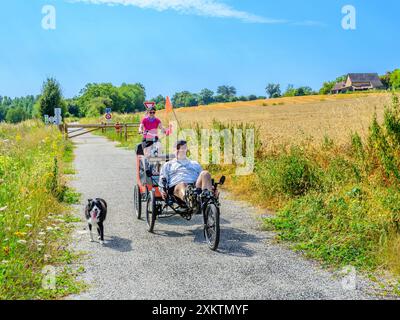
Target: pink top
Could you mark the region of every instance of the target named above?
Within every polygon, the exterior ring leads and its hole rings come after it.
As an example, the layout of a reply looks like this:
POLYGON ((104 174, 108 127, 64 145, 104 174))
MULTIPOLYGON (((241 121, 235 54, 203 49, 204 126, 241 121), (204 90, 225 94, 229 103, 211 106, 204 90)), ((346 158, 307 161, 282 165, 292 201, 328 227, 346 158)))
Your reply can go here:
POLYGON ((152 139, 156 136, 158 135, 158 130, 160 123, 161 125, 161 120, 157 118, 154 118, 152 119, 148 117, 146 117, 141 121, 141 125, 142 123, 144 127, 144 131, 149 131, 149 134, 145 133, 144 136, 145 139, 152 139))

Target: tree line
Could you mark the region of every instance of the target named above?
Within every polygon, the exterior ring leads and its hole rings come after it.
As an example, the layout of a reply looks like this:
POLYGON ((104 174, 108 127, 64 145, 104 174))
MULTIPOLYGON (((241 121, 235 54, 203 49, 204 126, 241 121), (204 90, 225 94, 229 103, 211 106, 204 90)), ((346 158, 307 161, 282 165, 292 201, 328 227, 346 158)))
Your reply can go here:
MULTIPOLYGON (((145 111, 144 103, 146 98, 146 89, 141 83, 129 84, 124 83, 120 86, 115 86, 110 83, 88 83, 75 98, 64 99, 61 86, 55 78, 49 78, 44 81, 40 95, 36 96, 31 95, 19 98, 0 97, 0 122, 4 121, 12 123, 16 123, 33 118, 41 118, 46 114, 52 116, 56 107, 61 108, 63 117, 96 117, 104 114, 106 108, 111 108, 113 112, 126 113, 145 111)), ((222 85, 217 88, 216 92, 206 88, 197 93, 185 91, 175 93, 172 97, 172 102, 175 108, 188 107, 240 101, 249 101, 267 98, 263 96, 257 96, 253 94, 248 96, 237 96, 237 90, 234 86, 222 85)), ((330 93, 336 83, 346 79, 345 75, 339 77, 332 81, 326 81, 318 92, 307 86, 296 87, 290 84, 283 93, 280 84, 271 83, 266 86, 265 91, 268 98, 303 96, 320 94, 325 95, 330 93)), ((387 90, 400 90, 400 68, 379 77, 387 90)), ((165 109, 166 98, 162 94, 150 100, 155 102, 158 110, 165 109)))
MULTIPOLYGON (((237 96, 237 90, 234 86, 224 85, 218 87, 216 93, 212 90, 206 88, 202 90, 198 93, 194 93, 187 91, 178 92, 173 95, 171 99, 173 106, 177 108, 186 107, 193 107, 201 105, 209 105, 215 103, 224 103, 242 101, 250 101, 260 99, 264 99, 267 97, 263 96, 250 95, 248 96, 237 96)), ((156 103, 156 108, 160 110, 165 108, 166 97, 160 95, 150 100, 156 103)))
POLYGON ((62 89, 60 84, 55 78, 48 78, 42 85, 41 95, 35 96, 30 96, 12 99, 8 97, 0 97, 0 122, 4 121, 12 123, 16 123, 33 118, 41 118, 45 115, 54 116, 54 108, 61 108, 63 117, 95 117, 104 114, 106 108, 112 108, 113 112, 126 113, 144 110, 144 103, 146 95, 144 86, 140 83, 132 84, 123 83, 120 87, 115 86, 110 83, 90 83, 85 86, 76 97, 69 99, 63 97, 62 89))
POLYGON ((0 122, 5 121, 11 123, 15 123, 23 121, 34 117, 34 106, 37 100, 38 100, 38 96, 29 95, 25 97, 17 98, 12 99, 8 97, 4 97, 0 96, 0 122))

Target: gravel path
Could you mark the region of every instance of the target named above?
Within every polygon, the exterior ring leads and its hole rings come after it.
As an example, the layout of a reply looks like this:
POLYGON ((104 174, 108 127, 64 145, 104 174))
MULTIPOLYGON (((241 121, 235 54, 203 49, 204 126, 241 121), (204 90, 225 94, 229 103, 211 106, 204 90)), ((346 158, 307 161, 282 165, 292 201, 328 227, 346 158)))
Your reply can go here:
POLYGON ((109 210, 105 228, 106 243, 104 247, 97 243, 90 243, 85 223, 79 223, 74 236, 73 246, 76 250, 89 252, 84 262, 85 272, 82 277, 89 286, 88 290, 77 296, 71 296, 70 299, 234 299, 368 299, 372 298, 365 293, 369 284, 358 278, 356 290, 344 290, 340 278, 273 241, 273 234, 259 231, 255 217, 255 210, 243 203, 229 200, 223 194, 221 243, 219 252, 210 251, 204 241, 201 226, 201 217, 197 217, 191 222, 187 222, 180 218, 173 218, 156 223, 155 234, 147 233, 145 221, 135 220, 133 208, 133 188, 135 180, 134 153, 117 147, 102 137, 91 135, 85 135, 75 140, 77 145, 75 167, 78 173, 70 184, 83 194, 82 205, 77 208, 83 219, 83 206, 88 198, 103 197, 108 202, 109 210))

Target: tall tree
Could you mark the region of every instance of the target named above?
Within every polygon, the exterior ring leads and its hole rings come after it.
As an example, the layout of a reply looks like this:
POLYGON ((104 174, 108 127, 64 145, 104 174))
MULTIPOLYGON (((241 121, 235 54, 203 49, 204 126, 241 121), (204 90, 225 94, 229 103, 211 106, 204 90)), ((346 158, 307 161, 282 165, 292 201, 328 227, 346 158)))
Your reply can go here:
POLYGON ((200 99, 199 103, 202 104, 206 105, 210 104, 214 102, 214 97, 213 99, 214 93, 213 91, 206 88, 202 90, 201 91, 199 94, 200 99))
POLYGON ((62 114, 66 113, 65 112, 65 105, 63 102, 62 94, 61 90, 60 85, 56 79, 52 78, 48 78, 43 84, 42 91, 39 102, 40 108, 40 112, 42 116, 46 115, 53 116, 55 108, 62 108, 62 114))
POLYGON ((388 71, 385 75, 381 76, 380 77, 381 80, 383 85, 384 85, 385 89, 389 89, 391 86, 391 78, 392 72, 388 71))
POLYGON ((390 83, 391 87, 393 90, 397 90, 400 89, 400 69, 395 69, 397 70, 393 71, 390 77, 390 83))
POLYGON ((289 84, 284 94, 285 97, 291 97, 295 96, 296 92, 296 89, 295 89, 293 84, 289 84))
POLYGON ((172 98, 172 102, 175 107, 188 107, 197 106, 199 103, 199 95, 191 93, 187 91, 183 91, 183 92, 176 92, 172 98))
POLYGON ((159 110, 163 110, 165 107, 166 102, 166 98, 164 96, 160 95, 158 95, 158 96, 150 100, 156 103, 156 109, 159 110))
POLYGON ((268 94, 269 98, 276 98, 281 96, 281 93, 280 84, 277 84, 271 83, 266 86, 266 93, 268 94))
POLYGON ((236 87, 230 86, 222 85, 224 86, 219 86, 217 90, 217 94, 224 97, 228 102, 230 100, 228 99, 235 97, 237 93, 236 87))

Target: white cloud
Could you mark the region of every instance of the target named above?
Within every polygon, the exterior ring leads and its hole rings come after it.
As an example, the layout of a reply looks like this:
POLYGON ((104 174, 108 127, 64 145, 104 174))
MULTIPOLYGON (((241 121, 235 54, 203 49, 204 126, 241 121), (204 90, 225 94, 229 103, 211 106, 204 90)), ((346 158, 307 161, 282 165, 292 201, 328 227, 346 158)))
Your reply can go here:
POLYGON ((194 14, 204 16, 220 18, 229 18, 238 19, 245 22, 252 23, 273 24, 286 23, 289 21, 283 20, 266 18, 243 11, 237 10, 226 4, 219 2, 216 0, 69 0, 72 2, 82 2, 94 4, 119 5, 139 7, 145 9, 152 9, 160 11, 170 10, 174 10, 180 13, 189 14, 194 14))

